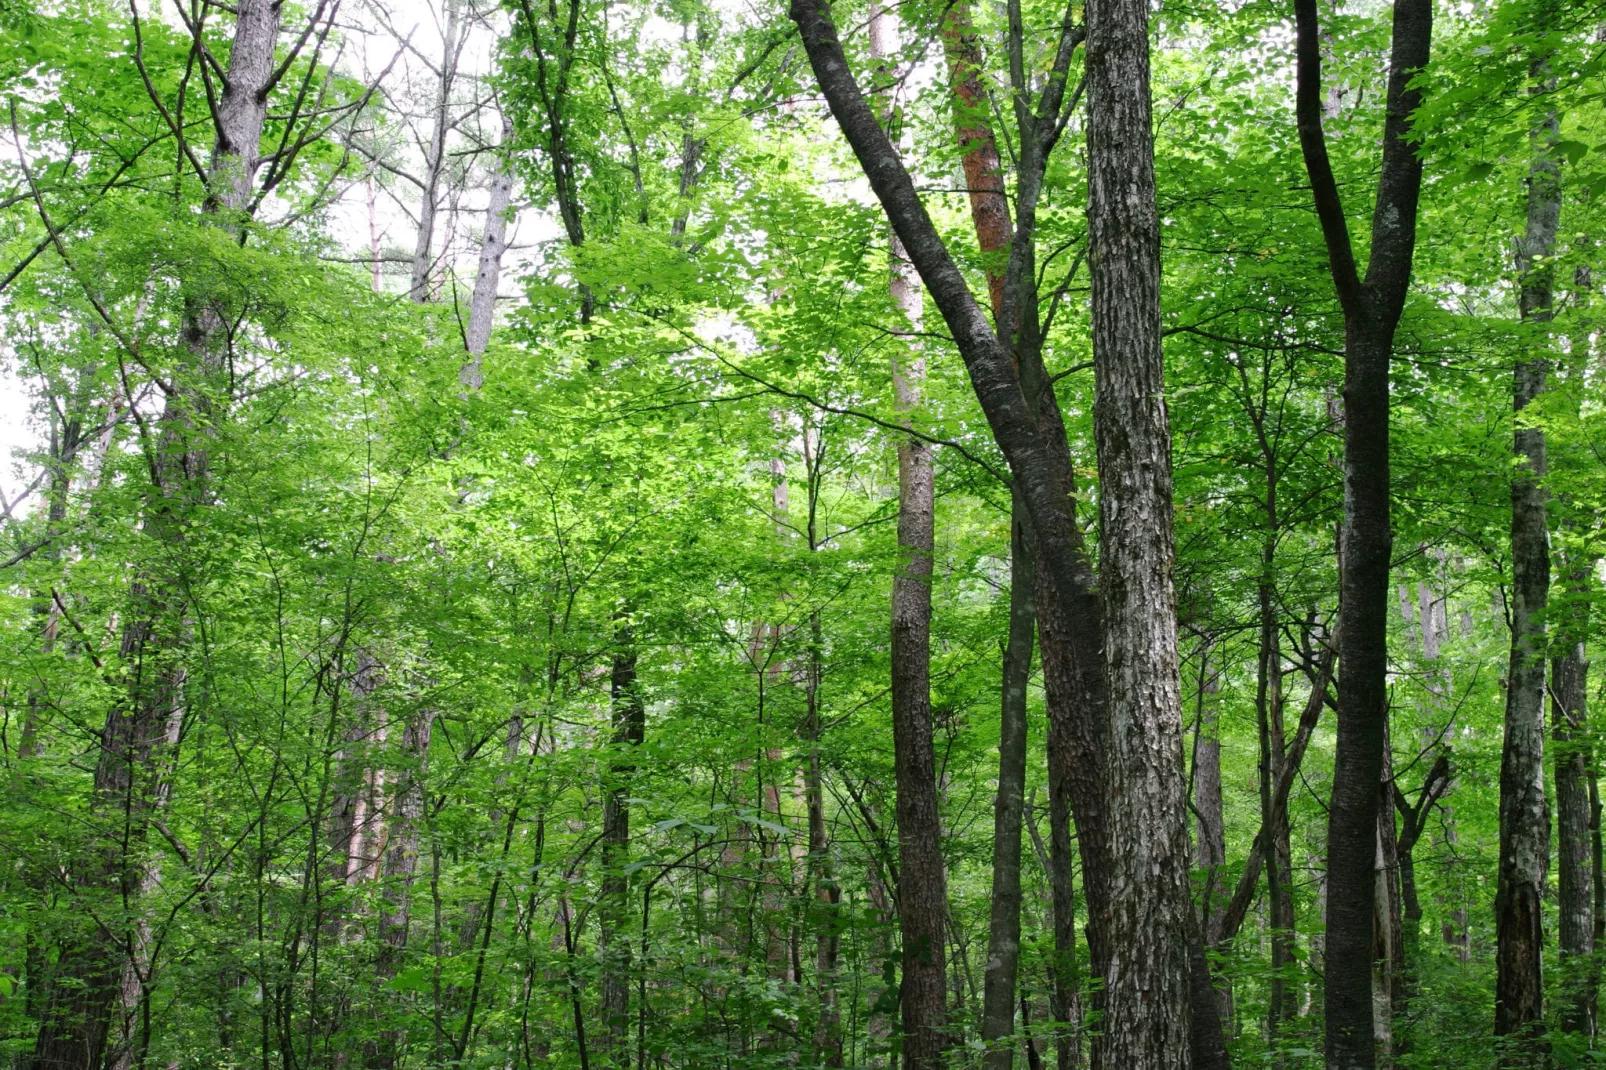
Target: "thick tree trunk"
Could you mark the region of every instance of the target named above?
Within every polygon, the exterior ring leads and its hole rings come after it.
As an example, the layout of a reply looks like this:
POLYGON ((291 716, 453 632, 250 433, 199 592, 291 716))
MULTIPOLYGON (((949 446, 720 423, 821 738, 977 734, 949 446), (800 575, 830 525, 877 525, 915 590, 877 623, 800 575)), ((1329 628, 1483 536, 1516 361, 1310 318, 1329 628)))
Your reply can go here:
POLYGON ((1370 1070, 1376 1063, 1372 992, 1378 783, 1382 774, 1387 718, 1388 608, 1390 561, 1389 368, 1393 339, 1409 288, 1423 163, 1407 139, 1421 92, 1408 84, 1429 58, 1433 14, 1431 0, 1396 0, 1380 176, 1372 218, 1371 254, 1364 280, 1359 274, 1322 127, 1321 34, 1316 0, 1296 0, 1297 46, 1296 111, 1299 138, 1328 255, 1330 273, 1345 316, 1344 459, 1345 497, 1341 532, 1339 724, 1328 823, 1327 893, 1324 962, 1327 1061, 1330 1070, 1370 1070))
MULTIPOLYGON (((793 0, 789 12, 831 111, 956 342, 977 397, 1031 513, 1040 571, 1066 606, 1044 611, 1045 601, 1039 597, 1039 628, 1051 689, 1056 674, 1049 662, 1051 629, 1075 642, 1075 664, 1062 665, 1061 681, 1093 700, 1059 711, 1065 723, 1058 726, 1050 690, 1050 748, 1077 794, 1078 833, 1085 864, 1090 856, 1099 862, 1089 866, 1090 948, 1095 964, 1101 960, 1106 914, 1100 912, 1100 890, 1093 878, 1107 868, 1093 838, 1103 825, 1092 818, 1107 805, 1098 746, 1088 747, 1088 761, 1072 766, 1068 747, 1055 747, 1055 734, 1062 731, 1081 741, 1099 739, 1104 688, 1097 587, 1067 493, 1070 486, 1063 440, 1044 435, 1025 383, 1027 347, 1022 347, 1020 373, 1016 372, 1010 350, 993 331, 922 205, 910 176, 868 104, 847 63, 828 9, 818 0, 793 0), (1081 789, 1088 788, 1084 810, 1081 789)), ((1031 152, 1041 159, 1054 144, 1064 104, 1065 71, 1082 36, 1067 19, 1053 70, 1033 116, 1024 105, 1016 111, 1032 129, 1031 152)), ((1022 168, 1027 193, 1039 188, 1041 169, 1022 168)), ((1027 279, 1023 258, 1011 253, 1011 276, 1027 279)), ((1185 828, 1180 811, 1166 822, 1177 826, 1185 853, 1185 828)), ((1035 196, 1021 196, 1022 213, 1035 196)), ((1172 757, 1180 765, 1180 740, 1172 757)), ((1053 394, 1045 392, 1042 405, 1048 407, 1053 394)), ((1015 254, 1028 245, 1017 240, 1015 254)))
MULTIPOLYGON (((129 666, 127 695, 110 709, 101 735, 91 804, 97 818, 113 827, 82 868, 78 882, 88 891, 114 894, 133 904, 150 876, 142 854, 151 817, 166 795, 164 770, 170 763, 177 718, 182 717, 185 671, 181 660, 188 630, 180 576, 148 575, 133 583, 121 645, 122 663, 129 666)), ((223 319, 212 306, 190 302, 181 331, 187 363, 176 376, 160 417, 145 533, 173 551, 183 543, 188 511, 205 504, 213 381, 223 365, 223 319)), ((282 10, 273 0, 243 0, 235 10, 236 22, 223 89, 215 109, 216 137, 203 212, 209 221, 237 234, 252 198, 282 10)), ((125 969, 136 965, 137 921, 132 915, 114 932, 100 926, 70 935, 62 945, 29 1065, 40 1070, 99 1066, 106 1047, 125 969)))
MULTIPOLYGON (((1546 390, 1549 362, 1546 342, 1539 341, 1540 353, 1516 366, 1513 382, 1515 466, 1511 483, 1512 584, 1509 601, 1512 638, 1508 675, 1500 786, 1500 859, 1496 905, 1497 937, 1495 1035, 1535 1038, 1516 1042, 1504 1056, 1509 1065, 1526 1065, 1542 1028, 1543 903, 1549 854, 1549 815, 1544 782, 1546 610, 1550 580, 1550 553, 1547 510, 1545 433, 1542 427, 1527 425, 1523 410, 1546 390)), ((1551 254, 1555 242, 1560 206, 1559 172, 1550 148, 1558 133, 1553 114, 1534 131, 1525 235, 1519 247, 1520 309, 1523 319, 1545 330, 1551 318, 1551 254)))
POLYGON ((1011 1070, 1014 1054, 1015 995, 1020 951, 1021 871, 1021 843, 1027 744, 1027 691, 1030 675, 1035 620, 1033 560, 1024 508, 1017 508, 1011 522, 1011 571, 1009 632, 1003 660, 998 782, 992 855, 993 869, 981 1037, 987 1048, 983 1064, 986 1070, 1011 1070))
MULTIPOLYGON (((904 1065, 911 1070, 939 1067, 947 1040, 944 1023, 946 878, 942 852, 929 688, 929 663, 934 504, 934 474, 929 443, 909 437, 898 444, 900 500, 898 528, 900 559, 892 590, 892 695, 900 874, 898 903, 903 945, 900 995, 904 1037, 904 1065)), ((896 405, 902 419, 912 421, 919 408, 924 358, 911 349, 894 369, 896 405)), ((914 322, 920 296, 899 242, 892 243, 894 300, 914 322)))
POLYGON ((1100 574, 1105 610, 1105 665, 1110 711, 1109 761, 1111 897, 1110 958, 1105 980, 1104 1065, 1110 1067, 1191 1067, 1190 934, 1193 927, 1174 611, 1170 435, 1165 399, 1159 301, 1160 264, 1150 119, 1148 8, 1142 0, 1092 0, 1087 7, 1089 238, 1096 396, 1094 419, 1100 477, 1100 574))

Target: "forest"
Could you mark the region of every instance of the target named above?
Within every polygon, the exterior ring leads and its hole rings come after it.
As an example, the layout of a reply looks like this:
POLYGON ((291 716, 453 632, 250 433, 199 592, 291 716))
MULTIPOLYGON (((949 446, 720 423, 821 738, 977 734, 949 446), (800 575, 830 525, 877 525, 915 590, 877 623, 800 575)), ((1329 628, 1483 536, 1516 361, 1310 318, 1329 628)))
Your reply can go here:
POLYGON ((1606 945, 1601 772, 1590 705, 1606 710, 1606 490, 1606 4, 1599 0, 149 0, 0 0, 0 1064, 18 1070, 537 1070, 1151 1070, 1591 1067, 1606 1065, 1599 1000, 1606 945))

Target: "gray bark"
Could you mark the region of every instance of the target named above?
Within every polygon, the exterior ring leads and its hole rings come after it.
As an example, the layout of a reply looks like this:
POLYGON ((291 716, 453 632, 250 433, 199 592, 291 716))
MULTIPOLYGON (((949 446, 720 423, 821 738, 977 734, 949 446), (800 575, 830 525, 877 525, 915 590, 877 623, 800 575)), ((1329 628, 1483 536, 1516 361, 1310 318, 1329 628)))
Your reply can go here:
MULTIPOLYGON (((481 360, 492 332, 502 259, 507 247, 506 237, 510 216, 514 178, 509 161, 499 157, 492 174, 482 242, 464 335, 465 348, 470 356, 460 369, 459 380, 467 390, 478 390, 483 384, 483 368, 481 360)), ((502 121, 502 152, 509 152, 513 127, 505 114, 502 121)))
POLYGON ((441 67, 437 70, 436 93, 432 108, 429 139, 426 144, 418 224, 409 285, 409 298, 421 304, 431 300, 431 280, 434 264, 433 241, 440 198, 440 182, 446 163, 446 143, 451 124, 450 108, 458 61, 466 36, 462 19, 461 0, 446 0, 441 67))
MULTIPOLYGON (((1507 688, 1500 785, 1500 859, 1496 905, 1497 935, 1495 1033, 1501 1036, 1535 1037, 1542 1028, 1543 902, 1549 856, 1549 813, 1544 781, 1546 607, 1550 580, 1550 552, 1547 511, 1545 431, 1526 422, 1523 410, 1547 389, 1548 345, 1541 340, 1538 353, 1515 367, 1513 381, 1515 467, 1510 487, 1511 505, 1512 584, 1509 601, 1512 638, 1507 688)), ((1560 208, 1558 168, 1550 146, 1557 139, 1557 121, 1552 114, 1534 131, 1525 234, 1518 251, 1521 317, 1545 330, 1552 314, 1550 255, 1554 247, 1560 208)), ((1511 1065, 1526 1065, 1535 1039, 1511 1049, 1506 1058, 1511 1065)))
POLYGON ((1148 6, 1141 0, 1094 0, 1087 5, 1089 239, 1096 394, 1094 420, 1100 477, 1100 570, 1105 612, 1105 665, 1110 711, 1109 761, 1111 898, 1110 959, 1105 981, 1104 1066, 1186 1069, 1192 1065, 1189 943, 1192 921, 1172 567, 1170 433, 1165 398, 1159 303, 1159 218, 1155 199, 1149 77, 1148 6))

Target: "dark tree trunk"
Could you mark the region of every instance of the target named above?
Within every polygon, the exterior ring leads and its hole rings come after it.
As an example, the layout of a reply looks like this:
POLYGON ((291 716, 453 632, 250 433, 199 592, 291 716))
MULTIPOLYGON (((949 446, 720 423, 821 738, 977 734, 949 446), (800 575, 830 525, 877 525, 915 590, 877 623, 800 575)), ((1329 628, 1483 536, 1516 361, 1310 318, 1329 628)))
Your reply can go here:
POLYGON ((1109 761, 1111 898, 1110 957, 1105 982, 1103 1066, 1183 1069, 1191 1065, 1190 935, 1193 927, 1174 611, 1170 435, 1165 398, 1159 303, 1160 263, 1150 118, 1148 7, 1142 0, 1091 0, 1087 7, 1089 242, 1096 397, 1094 419, 1100 477, 1100 569, 1105 625, 1104 659, 1110 710, 1109 761))
POLYGON ((1372 217, 1371 253, 1364 279, 1359 274, 1322 127, 1321 34, 1316 0, 1296 0, 1297 46, 1296 105, 1298 133, 1329 260, 1329 268, 1345 317, 1344 457, 1345 503, 1341 535, 1339 724, 1328 824, 1327 894, 1324 963, 1327 1062, 1330 1070, 1370 1069, 1376 1062, 1373 1038, 1372 971, 1378 785, 1382 774, 1387 718, 1387 614, 1391 549, 1389 441, 1389 366, 1394 335, 1409 290, 1422 172, 1421 160, 1407 139, 1421 92, 1407 85, 1429 58, 1433 14, 1431 0, 1400 0, 1395 4, 1380 177, 1372 217))
POLYGON ((629 1068, 629 997, 632 943, 625 931, 629 908, 629 881, 623 870, 628 861, 630 836, 629 801, 636 766, 633 751, 644 742, 644 708, 637 682, 637 658, 632 627, 621 621, 615 629, 616 651, 611 661, 610 684, 613 730, 601 836, 603 875, 599 898, 601 979, 600 1029, 596 1037, 596 1048, 606 1065, 629 1068))
MULTIPOLYGON (((1515 466, 1510 488, 1512 575, 1509 603, 1512 638, 1508 675, 1500 786, 1500 859, 1496 906, 1497 937, 1495 1035, 1521 1038, 1503 1056, 1510 1065, 1526 1065, 1542 1031, 1543 902, 1549 856, 1549 814, 1544 781, 1546 610, 1550 580, 1550 552, 1547 511, 1545 431, 1528 423, 1522 413, 1547 388, 1548 342, 1536 338, 1538 354, 1516 366, 1513 381, 1515 466)), ((1520 308, 1523 319, 1546 331, 1552 312, 1550 255, 1555 242, 1560 206, 1559 172, 1550 147, 1557 137, 1557 121, 1552 114, 1534 131, 1525 235, 1519 246, 1520 308)))
POLYGON ((1021 844, 1027 741, 1027 691, 1031 668, 1035 618, 1033 561, 1024 507, 1016 507, 1011 525, 1011 574, 1009 630, 1003 661, 998 782, 993 843, 993 868, 981 1038, 987 1047, 983 1064, 986 1070, 1011 1070, 1014 1051, 1015 996, 1020 949, 1021 873, 1021 844))
MULTIPOLYGON (((1268 1043, 1275 1048, 1282 1020, 1293 1016, 1286 974, 1292 959, 1292 897, 1287 886, 1289 857, 1286 813, 1274 807, 1274 784, 1286 758, 1283 748, 1283 697, 1281 656, 1272 572, 1274 565, 1275 535, 1268 535, 1262 549, 1262 577, 1258 587, 1260 622, 1257 667, 1256 709, 1260 757, 1258 769, 1262 824, 1272 831, 1272 849, 1264 853, 1270 934, 1271 962, 1266 1028, 1268 1043)), ((1267 526, 1274 533, 1276 529, 1276 470, 1268 465, 1266 498, 1267 526)))
MULTIPOLYGON (((1027 352, 1022 346, 1020 373, 1016 373, 1010 349, 994 332, 926 212, 908 172, 870 108, 847 62, 828 8, 818 0, 793 0, 789 12, 826 101, 957 345, 992 433, 1005 455, 1031 515, 1040 571, 1054 595, 1047 603, 1039 594, 1039 628, 1051 689, 1056 670, 1048 664, 1051 632, 1074 642, 1074 664, 1061 664, 1062 682, 1096 699, 1061 711, 1058 729, 1050 690, 1050 748, 1076 793, 1079 841, 1089 878, 1090 951, 1096 964, 1104 954, 1100 927, 1107 928, 1094 877, 1107 868, 1089 841, 1102 823, 1090 819, 1107 804, 1099 770, 1101 748, 1090 747, 1091 761, 1073 767, 1067 749, 1054 746, 1057 731, 1091 741, 1100 738, 1104 686, 1097 588, 1071 506, 1064 444, 1044 434, 1024 383, 1027 352), (1080 805, 1081 789, 1089 788, 1086 815, 1080 805)), ((1067 18, 1049 77, 1034 112, 1027 94, 1019 94, 1017 113, 1032 136, 1021 150, 1044 160, 1060 133, 1069 60, 1082 37, 1067 18)), ((1180 807, 1180 739, 1161 761, 1176 765, 1174 812, 1163 827, 1177 826, 1183 874, 1181 905, 1186 906, 1186 835, 1180 807)), ((1022 268, 1031 228, 1021 221, 1010 261, 1009 278, 1031 278, 1022 268)), ((1033 201, 1043 173, 1035 165, 1022 168, 1021 212, 1033 201)), ((1186 1034, 1186 1014, 1169 1026, 1186 1034)), ((1183 984, 1172 979, 1164 983, 1181 990, 1183 984)), ((1049 391, 1041 402, 1046 409, 1053 395, 1049 391)), ((1000 320, 1013 325, 1015 317, 1005 314, 1000 320)), ((1178 944, 1177 963, 1187 962, 1178 944)), ((1006 305, 1013 288, 1005 286, 1006 305)))

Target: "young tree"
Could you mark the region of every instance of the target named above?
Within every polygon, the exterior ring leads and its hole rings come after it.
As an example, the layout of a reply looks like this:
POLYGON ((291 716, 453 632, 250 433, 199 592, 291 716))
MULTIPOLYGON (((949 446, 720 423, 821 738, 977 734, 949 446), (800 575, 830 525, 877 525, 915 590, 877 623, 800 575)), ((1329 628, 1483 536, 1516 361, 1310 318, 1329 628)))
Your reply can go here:
POLYGON ((1420 94, 1411 81, 1427 65, 1432 34, 1433 6, 1423 0, 1400 0, 1395 6, 1380 176, 1371 221, 1370 255, 1364 277, 1360 275, 1322 124, 1322 41, 1316 0, 1297 0, 1296 116, 1300 143, 1345 324, 1344 433, 1344 511, 1341 564, 1338 745, 1329 810, 1325 960, 1326 1056, 1330 1067, 1345 1070, 1374 1066, 1372 972, 1378 796, 1387 733, 1388 601, 1392 542, 1389 473, 1389 368, 1395 334, 1410 285, 1423 164, 1409 139, 1420 94))

